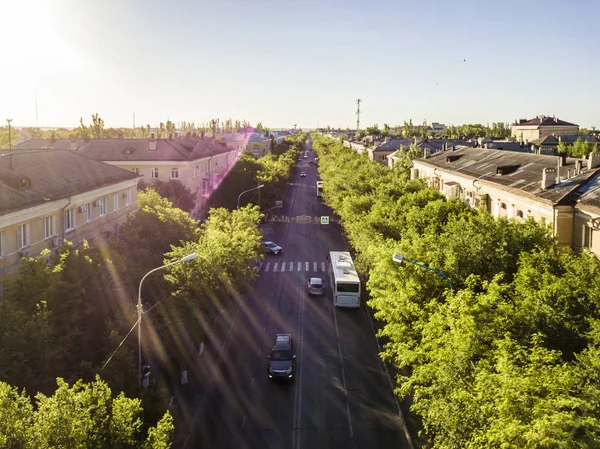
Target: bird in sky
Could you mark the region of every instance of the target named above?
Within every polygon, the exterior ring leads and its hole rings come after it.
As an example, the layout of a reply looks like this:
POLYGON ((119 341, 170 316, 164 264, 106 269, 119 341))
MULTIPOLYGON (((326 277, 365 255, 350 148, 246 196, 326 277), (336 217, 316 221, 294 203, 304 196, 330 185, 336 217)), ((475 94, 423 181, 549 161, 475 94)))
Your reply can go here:
POLYGON ((466 62, 466 59, 463 59, 463 62, 466 62))

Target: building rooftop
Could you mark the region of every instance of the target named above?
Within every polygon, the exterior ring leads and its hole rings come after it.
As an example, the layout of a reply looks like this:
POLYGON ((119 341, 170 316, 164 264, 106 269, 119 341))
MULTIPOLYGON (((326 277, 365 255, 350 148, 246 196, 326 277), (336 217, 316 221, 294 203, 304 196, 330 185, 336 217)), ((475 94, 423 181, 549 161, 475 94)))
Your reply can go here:
POLYGON ((27 151, 13 152, 11 157, 8 150, 0 150, 0 213, 4 214, 96 189, 105 186, 128 180, 138 178, 135 173, 94 160, 85 157, 72 152, 63 150, 49 151, 27 151))
POLYGON ((176 137, 172 139, 111 139, 93 139, 86 142, 82 141, 58 140, 48 147, 49 141, 42 139, 32 139, 16 146, 15 149, 20 150, 28 149, 71 150, 89 158, 102 161, 189 161, 233 151, 234 149, 213 139, 205 137, 176 137), (151 149, 151 142, 155 142, 157 148, 151 149))
POLYGON ((579 126, 574 124, 561 120, 557 117, 550 117, 541 115, 529 120, 522 119, 515 122, 512 126, 532 126, 536 127, 547 126, 579 126))
POLYGON ((499 150, 462 147, 458 147, 455 151, 445 151, 437 153, 425 159, 417 159, 419 163, 425 164, 461 174, 475 179, 501 185, 508 189, 514 189, 534 196, 547 202, 555 204, 568 200, 568 196, 576 190, 598 171, 597 169, 586 170, 585 160, 582 164, 582 172, 574 177, 576 163, 580 159, 572 158, 565 158, 565 162, 559 169, 561 182, 542 190, 541 185, 543 169, 547 167, 557 169, 561 158, 556 156, 543 155, 499 150))

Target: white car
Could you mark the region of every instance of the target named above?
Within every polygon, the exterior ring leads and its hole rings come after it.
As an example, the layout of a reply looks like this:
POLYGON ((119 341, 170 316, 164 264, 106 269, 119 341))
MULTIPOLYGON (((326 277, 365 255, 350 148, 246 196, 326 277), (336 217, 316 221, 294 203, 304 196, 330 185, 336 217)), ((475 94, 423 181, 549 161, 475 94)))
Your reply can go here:
POLYGON ((311 295, 320 295, 324 294, 325 287, 324 286, 324 280, 320 278, 310 278, 308 281, 308 293, 311 295))
POLYGON ((266 252, 276 255, 278 255, 282 253, 282 248, 274 242, 266 241, 267 242, 262 242, 264 248, 266 252))
POLYGON ((300 175, 302 177, 306 177, 306 173, 305 172, 301 172, 300 175))

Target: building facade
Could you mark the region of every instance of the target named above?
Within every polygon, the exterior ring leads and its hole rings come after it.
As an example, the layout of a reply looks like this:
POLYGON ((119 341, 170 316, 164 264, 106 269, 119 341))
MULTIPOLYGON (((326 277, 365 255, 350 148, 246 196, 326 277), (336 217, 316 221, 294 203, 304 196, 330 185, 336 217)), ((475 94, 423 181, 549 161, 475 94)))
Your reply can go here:
POLYGON ((550 226, 560 245, 575 246, 575 211, 572 198, 597 174, 600 163, 600 154, 593 153, 588 161, 569 158, 499 150, 462 147, 454 151, 445 151, 413 161, 411 178, 424 178, 429 186, 438 190, 450 198, 462 198, 474 207, 487 211, 497 218, 531 219, 550 226))
POLYGON ((529 142, 541 139, 547 136, 572 135, 579 133, 579 126, 559 119, 556 117, 549 117, 541 115, 529 120, 521 119, 516 121, 511 126, 511 136, 521 142, 529 142))
POLYGON ((87 240, 92 244, 100 244, 123 223, 129 213, 137 210, 137 176, 130 172, 62 150, 50 151, 24 151, 1 157, 0 162, 0 248, 0 276, 9 273, 18 267, 21 258, 37 256, 45 249, 52 249, 62 245, 64 240, 69 240, 76 246, 87 240))

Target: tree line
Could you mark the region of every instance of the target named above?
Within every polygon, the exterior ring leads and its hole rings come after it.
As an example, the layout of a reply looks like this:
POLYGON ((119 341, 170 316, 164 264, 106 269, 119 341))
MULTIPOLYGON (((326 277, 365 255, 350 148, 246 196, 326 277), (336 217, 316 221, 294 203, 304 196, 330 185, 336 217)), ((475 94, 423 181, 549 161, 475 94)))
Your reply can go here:
MULTIPOLYGON (((104 120, 98 113, 91 114, 91 122, 86 122, 82 116, 79 120, 79 126, 71 129, 67 128, 43 129, 36 127, 27 127, 19 128, 11 127, 11 138, 13 145, 19 137, 34 138, 39 138, 51 140, 66 139, 79 139, 84 140, 105 138, 110 139, 148 139, 154 134, 155 138, 160 139, 178 135, 193 135, 215 137, 220 133, 236 133, 252 127, 249 121, 229 118, 224 120, 217 118, 204 122, 194 122, 182 121, 178 123, 168 120, 153 126, 149 124, 134 127, 105 127, 104 120)), ((0 148, 8 148, 8 126, 0 127, 0 148)), ((272 132, 259 121, 254 128, 270 137, 272 132)))
POLYGON ((382 325, 379 335, 385 343, 381 356, 396 368, 396 393, 402 398, 411 398, 411 409, 420 419, 430 447, 444 449, 495 447, 510 448, 587 448, 600 446, 600 261, 590 253, 575 254, 570 248, 559 247, 547 227, 532 220, 496 219, 458 199, 448 199, 421 180, 411 180, 406 165, 389 169, 315 133, 313 143, 320 160, 319 172, 325 183, 324 198, 335 211, 356 254, 357 267, 368 277, 369 305, 382 325), (394 253, 441 271, 451 279, 455 290, 450 290, 444 278, 412 264, 399 265, 391 260, 394 253))

